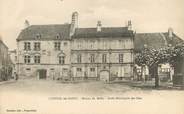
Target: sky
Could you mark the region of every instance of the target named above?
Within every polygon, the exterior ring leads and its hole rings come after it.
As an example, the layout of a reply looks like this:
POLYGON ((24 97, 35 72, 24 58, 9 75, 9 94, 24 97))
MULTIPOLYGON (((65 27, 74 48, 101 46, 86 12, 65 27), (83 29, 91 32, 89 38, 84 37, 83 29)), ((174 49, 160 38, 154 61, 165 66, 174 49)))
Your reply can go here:
POLYGON ((24 21, 27 20, 29 21, 30 25, 55 24, 71 23, 71 16, 72 12, 77 11, 79 14, 79 27, 96 27, 97 21, 101 19, 102 26, 106 27, 111 26, 124 26, 128 20, 132 20, 133 28, 138 33, 161 32, 167 32, 169 27, 173 28, 174 32, 180 37, 184 39, 184 13, 183 15, 184 10, 183 3, 184 5, 184 0, 0 0, 0 35, 2 39, 9 48, 11 50, 16 48, 16 39, 18 35, 24 27, 24 21))

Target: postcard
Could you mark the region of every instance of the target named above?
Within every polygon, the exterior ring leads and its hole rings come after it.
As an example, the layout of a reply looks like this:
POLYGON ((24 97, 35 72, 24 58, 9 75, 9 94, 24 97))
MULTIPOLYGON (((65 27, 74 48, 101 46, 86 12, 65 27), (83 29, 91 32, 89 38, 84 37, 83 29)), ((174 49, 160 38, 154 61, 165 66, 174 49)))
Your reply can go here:
POLYGON ((0 114, 184 114, 184 30, 183 0, 100 0, 5 0, 0 0, 0 114))

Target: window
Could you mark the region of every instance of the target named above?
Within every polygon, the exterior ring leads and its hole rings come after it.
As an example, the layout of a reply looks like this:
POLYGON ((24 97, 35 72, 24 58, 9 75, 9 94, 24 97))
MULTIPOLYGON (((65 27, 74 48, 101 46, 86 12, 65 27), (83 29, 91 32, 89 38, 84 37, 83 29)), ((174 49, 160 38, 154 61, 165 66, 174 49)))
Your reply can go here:
POLYGON ((40 49, 40 42, 35 42, 34 45, 34 49, 35 51, 39 51, 40 49))
POLYGON ((64 42, 64 46, 67 46, 67 42, 64 42))
POLYGON ((54 45, 55 50, 60 50, 61 44, 60 42, 55 42, 54 45))
POLYGON ((65 57, 63 56, 59 56, 59 64, 65 64, 65 57))
POLYGON ((24 55, 24 63, 30 63, 30 56, 26 55, 25 57, 24 55))
POLYGON ((123 63, 123 54, 119 54, 119 63, 123 63))
POLYGON ((102 56, 102 63, 106 63, 107 61, 107 56, 108 55, 104 54, 102 56))
POLYGON ((60 39, 60 34, 57 34, 56 37, 56 39, 60 39))
POLYGON ((95 68, 90 68, 91 73, 92 72, 95 72, 95 68))
POLYGON ((77 44, 77 48, 79 48, 79 50, 82 46, 81 47, 82 41, 78 41, 77 44))
POLYGON ((40 56, 34 56, 34 63, 40 63, 40 56))
POLYGON ((94 47, 95 41, 90 41, 90 49, 93 49, 94 47))
POLYGON ((82 62, 82 59, 81 54, 78 54, 77 57, 77 62, 80 63, 82 62))
POLYGON ((30 42, 24 42, 24 50, 27 50, 25 51, 31 50, 31 48, 30 44, 31 46, 30 42))
POLYGON ((36 37, 38 39, 42 38, 41 37, 41 34, 37 34, 36 37))
POLYGON ((90 62, 93 63, 95 62, 95 56, 96 55, 92 54, 90 56, 90 62))
POLYGON ((119 45, 122 47, 120 48, 125 48, 125 40, 119 40, 119 45))
POLYGON ((30 68, 26 68, 27 72, 28 71, 32 70, 30 68))
POLYGON ((17 61, 17 56, 15 56, 15 61, 17 61))
POLYGON ((81 68, 77 68, 77 72, 81 72, 83 70, 81 68))

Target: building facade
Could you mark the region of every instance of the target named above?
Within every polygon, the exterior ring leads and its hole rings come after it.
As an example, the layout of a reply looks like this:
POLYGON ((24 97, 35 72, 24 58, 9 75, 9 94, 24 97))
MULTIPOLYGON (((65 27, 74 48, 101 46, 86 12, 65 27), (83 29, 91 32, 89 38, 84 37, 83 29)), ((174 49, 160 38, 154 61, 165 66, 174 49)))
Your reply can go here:
POLYGON ((17 69, 16 64, 17 66, 17 50, 10 50, 9 53, 10 59, 12 63, 12 73, 16 73, 17 71, 16 67, 17 69))
POLYGON ((0 81, 5 81, 11 78, 12 69, 11 66, 10 58, 8 52, 8 48, 4 43, 0 37, 0 81))
POLYGON ((56 78, 60 76, 62 74, 63 70, 69 70, 70 62, 70 42, 69 35, 70 25, 68 24, 64 24, 62 25, 33 25, 28 27, 21 32, 18 39, 17 38, 18 52, 18 64, 17 62, 18 71, 17 71, 20 76, 34 77, 37 76, 37 78, 56 78))
POLYGON ((71 43, 72 44, 71 51, 71 62, 72 72, 73 77, 77 79, 84 78, 96 80, 101 80, 108 81, 119 80, 128 79, 132 78, 133 74, 134 52, 133 54, 134 44, 134 37, 132 31, 128 31, 128 27, 102 27, 102 26, 101 22, 98 22, 96 28, 76 28, 75 34, 73 35, 71 43))
POLYGON ((17 39, 18 55, 17 71, 20 76, 29 77, 53 79, 76 80, 85 80, 83 79, 92 80, 100 80, 107 81, 116 80, 131 79, 133 76, 134 52, 134 35, 132 30, 130 30, 131 24, 129 21, 129 26, 125 27, 102 27, 100 20, 97 24, 97 27, 91 28, 78 28, 78 13, 74 12, 72 15, 72 20, 71 24, 51 25, 29 25, 27 21, 26 22, 27 27, 21 31, 17 39))

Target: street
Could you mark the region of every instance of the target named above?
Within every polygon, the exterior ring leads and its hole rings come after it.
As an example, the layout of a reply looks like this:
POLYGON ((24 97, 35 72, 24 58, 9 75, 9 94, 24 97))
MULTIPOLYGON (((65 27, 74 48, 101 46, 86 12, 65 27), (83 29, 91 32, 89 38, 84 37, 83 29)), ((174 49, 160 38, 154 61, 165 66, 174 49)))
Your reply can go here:
POLYGON ((21 79, 17 81, 12 81, 8 83, 5 83, 0 85, 0 92, 4 94, 8 93, 9 92, 13 94, 16 93, 33 94, 37 95, 35 94, 42 95, 40 94, 47 95, 92 95, 98 96, 111 95, 125 95, 128 93, 153 93, 161 91, 162 92, 174 92, 172 91, 180 92, 184 92, 184 91, 180 90, 167 90, 169 89, 163 90, 165 89, 160 90, 156 90, 151 88, 147 88, 147 89, 136 86, 131 86, 131 84, 129 83, 107 83, 99 81, 95 81, 77 82, 63 82, 56 80, 46 80, 28 79, 21 79))
POLYGON ((81 108, 86 109, 82 111, 85 113, 89 113, 89 109, 91 109, 90 113, 95 113, 99 112, 103 113, 104 109, 110 113, 117 112, 115 113, 119 114, 118 111, 121 110, 126 112, 128 111, 132 114, 138 113, 141 114, 148 114, 149 111, 149 110, 153 110, 149 114, 156 114, 158 110, 164 112, 168 114, 172 114, 177 112, 178 114, 182 114, 183 110, 183 103, 184 90, 159 90, 143 89, 135 87, 132 87, 126 84, 122 84, 118 83, 114 84, 108 84, 101 82, 91 82, 69 83, 62 83, 59 81, 47 80, 25 79, 21 79, 23 80, 14 81, 0 85, 0 105, 1 107, 0 114, 12 114, 6 110, 20 110, 23 112, 13 112, 13 114, 53 114, 60 114, 61 111, 66 113, 70 113, 72 114, 81 112, 81 108), (100 99, 93 100, 89 99, 92 97, 99 97, 100 99), (35 112, 25 112, 24 109, 29 110, 37 111, 35 112), (65 97, 67 98, 71 98, 67 100, 60 99, 65 97), (150 105, 145 109, 145 103, 150 105), (69 107, 75 107, 71 111, 69 107), (137 110, 130 110, 130 105, 131 108, 137 110), (163 108, 164 105, 167 105, 167 107, 163 108), (81 100, 82 97, 86 98, 81 100), (111 99, 113 98, 119 98, 117 99, 111 99), (106 98, 111 98, 110 100, 106 98), (113 111, 112 108, 107 107, 113 107, 113 111))
POLYGON ((45 80, 27 79, 21 79, 23 80, 13 81, 15 82, 0 85, 0 91, 3 93, 11 92, 14 93, 20 92, 22 93, 35 94, 54 95, 66 95, 70 94, 75 95, 100 95, 100 96, 112 94, 123 94, 127 92, 135 91, 139 91, 140 90, 139 88, 131 87, 127 85, 123 84, 110 84, 98 81, 84 82, 76 82, 70 83, 72 82, 66 82, 64 83, 60 81, 52 80, 45 80))

